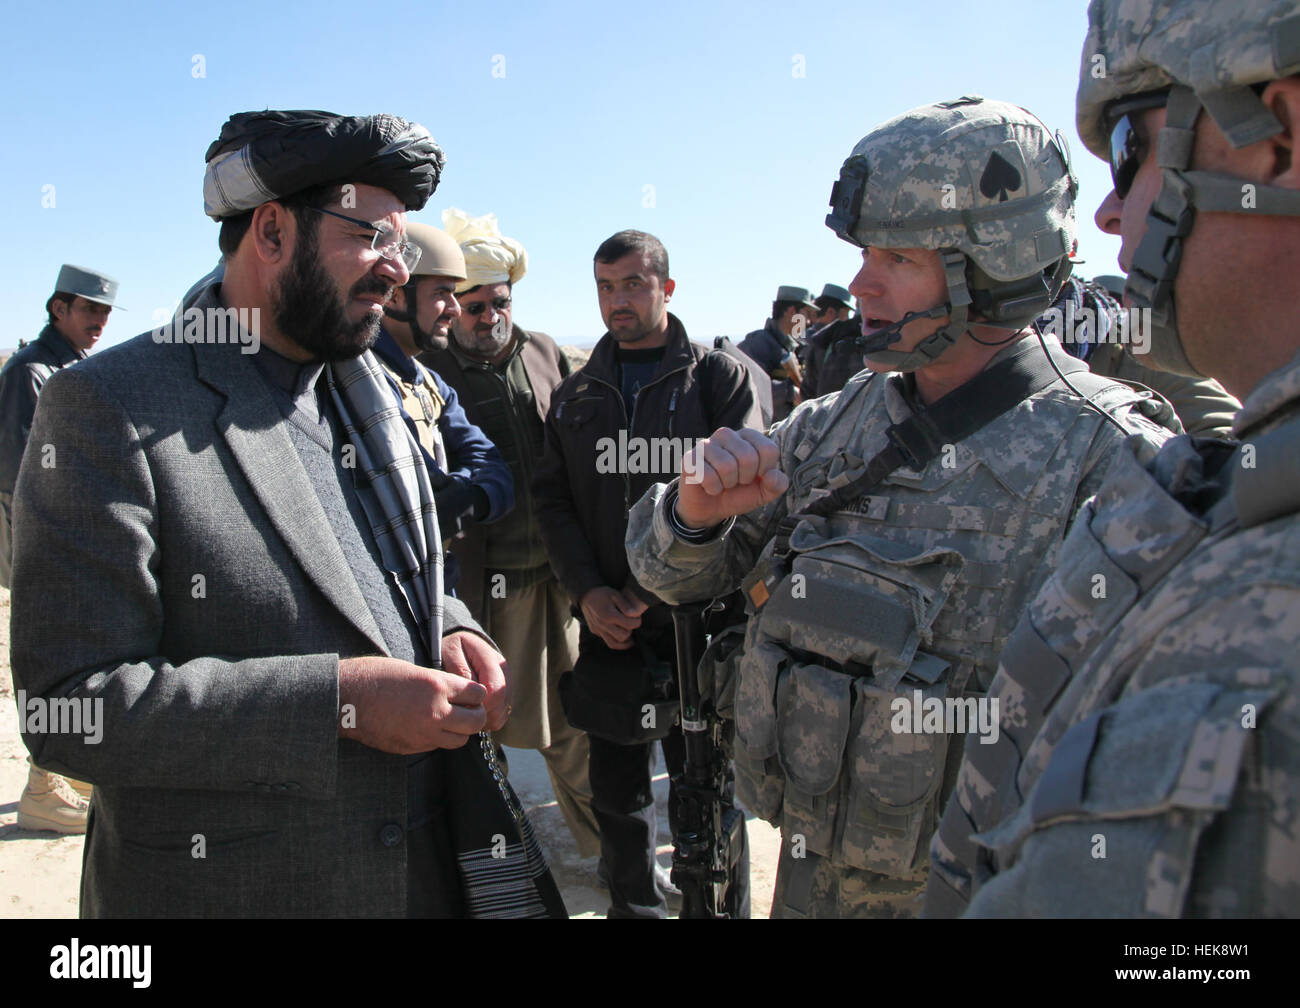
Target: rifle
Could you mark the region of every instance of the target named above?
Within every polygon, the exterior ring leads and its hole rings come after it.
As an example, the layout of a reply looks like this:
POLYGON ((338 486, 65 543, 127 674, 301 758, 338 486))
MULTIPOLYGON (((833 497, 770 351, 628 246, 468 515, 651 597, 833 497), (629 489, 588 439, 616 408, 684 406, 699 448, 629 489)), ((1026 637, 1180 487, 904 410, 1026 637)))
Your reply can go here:
POLYGON ((732 802, 733 784, 731 773, 731 723, 718 716, 711 698, 701 698, 698 667, 706 646, 705 605, 673 606, 673 614, 685 759, 683 773, 674 783, 679 805, 671 878, 682 893, 682 918, 734 919, 748 916, 748 870, 747 841, 743 814, 732 802))

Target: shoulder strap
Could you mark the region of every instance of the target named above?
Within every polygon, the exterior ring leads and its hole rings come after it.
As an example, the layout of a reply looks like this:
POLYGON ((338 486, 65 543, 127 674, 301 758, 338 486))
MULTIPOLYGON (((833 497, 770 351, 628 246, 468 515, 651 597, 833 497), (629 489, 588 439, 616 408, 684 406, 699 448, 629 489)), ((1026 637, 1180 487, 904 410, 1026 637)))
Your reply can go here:
POLYGON ((1248 528, 1300 511, 1300 417, 1296 417, 1263 435, 1245 440, 1238 451, 1242 456, 1242 464, 1234 467, 1230 496, 1241 527, 1248 528), (1253 446, 1252 467, 1245 467, 1244 451, 1253 446))
POLYGON ((869 493, 895 471, 905 465, 918 471, 923 470, 945 445, 963 441, 1006 412, 1065 375, 1088 370, 1083 362, 1064 356, 1055 366, 1037 343, 1026 339, 1005 358, 922 411, 887 429, 888 446, 867 462, 866 471, 856 479, 813 502, 791 518, 797 520, 804 515, 826 515, 856 497, 869 493))

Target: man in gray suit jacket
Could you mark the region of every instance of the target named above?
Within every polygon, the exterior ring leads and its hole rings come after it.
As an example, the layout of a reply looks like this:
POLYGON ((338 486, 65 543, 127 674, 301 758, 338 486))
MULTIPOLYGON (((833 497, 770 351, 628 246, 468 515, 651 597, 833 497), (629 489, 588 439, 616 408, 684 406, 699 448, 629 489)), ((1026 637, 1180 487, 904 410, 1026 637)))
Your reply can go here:
MULTIPOLYGON (((393 117, 341 118, 323 113, 272 112, 235 115, 208 152, 205 210, 222 223, 225 280, 202 290, 180 324, 145 334, 51 378, 40 399, 31 436, 55 447, 52 466, 33 456, 20 472, 15 507, 24 535, 15 555, 12 655, 25 742, 42 764, 96 784, 86 845, 81 908, 84 916, 475 916, 556 914, 553 887, 523 816, 492 779, 477 732, 502 726, 510 710, 501 657, 456 600, 418 605, 393 557, 421 550, 419 536, 391 514, 385 466, 358 463, 377 455, 370 429, 404 431, 395 407, 355 424, 344 375, 366 379, 383 305, 409 275, 412 256, 404 235, 405 211, 423 207, 437 182, 443 156, 425 129, 393 117), (489 851, 515 859, 529 890, 485 898, 474 882, 494 870, 489 851), (482 810, 505 812, 502 834, 482 810)), ((427 512, 409 524, 437 533, 427 512)), ((435 536, 427 567, 440 565, 435 536)))

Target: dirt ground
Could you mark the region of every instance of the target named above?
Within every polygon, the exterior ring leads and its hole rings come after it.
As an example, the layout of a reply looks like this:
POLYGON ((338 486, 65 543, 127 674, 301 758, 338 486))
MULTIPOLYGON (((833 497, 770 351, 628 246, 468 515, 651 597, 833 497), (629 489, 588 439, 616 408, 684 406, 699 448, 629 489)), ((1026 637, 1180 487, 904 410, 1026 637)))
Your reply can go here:
MULTIPOLYGON (((9 665, 9 592, 0 588, 0 918, 75 918, 78 914, 78 898, 83 842, 82 837, 60 837, 54 834, 19 830, 16 824, 18 800, 27 777, 26 752, 18 733, 18 717, 9 665)), ((607 895, 596 879, 596 858, 582 859, 576 853, 554 797, 542 757, 534 751, 508 749, 511 781, 529 813, 572 917, 602 918, 608 905, 607 895)), ((768 917, 779 845, 779 833, 758 819, 747 820, 751 857, 752 908, 755 919, 768 917)), ((667 830, 667 779, 661 765, 655 781, 659 826, 659 863, 670 864, 672 845, 667 830)))

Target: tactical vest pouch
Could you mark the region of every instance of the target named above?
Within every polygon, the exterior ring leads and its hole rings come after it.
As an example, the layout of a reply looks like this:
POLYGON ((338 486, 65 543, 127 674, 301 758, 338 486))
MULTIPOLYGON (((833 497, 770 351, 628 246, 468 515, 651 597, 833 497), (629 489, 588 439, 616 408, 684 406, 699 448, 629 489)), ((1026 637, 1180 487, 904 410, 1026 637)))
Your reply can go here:
POLYGON ((943 704, 948 695, 949 664, 932 656, 918 652, 912 669, 894 688, 885 688, 866 678, 855 682, 854 730, 848 750, 847 804, 833 858, 835 863, 897 877, 906 876, 927 860, 929 840, 937 826, 938 802, 950 737, 948 731, 914 731, 915 723, 932 703, 943 704))
POLYGON ((745 624, 736 624, 713 635, 701 658, 698 670, 698 680, 702 700, 710 702, 719 716, 726 721, 734 720, 736 691, 739 683, 739 667, 745 635, 745 624))
MULTIPOLYGON (((1187 902, 1201 838, 1216 817, 1230 807, 1256 727, 1242 725, 1245 709, 1259 719, 1281 690, 1229 688, 1217 683, 1168 681, 1129 696, 1076 722, 1061 738, 1026 801, 1012 817, 972 840, 991 850, 1001 871, 972 900, 971 916, 1058 916, 1064 911, 1111 918, 1240 915, 1246 906, 1192 907, 1187 902), (1019 881, 1013 887, 998 884, 1013 865, 1019 881)), ((1243 864, 1236 860, 1231 868, 1244 889, 1262 871, 1261 863, 1243 864)))
POLYGON ((777 760, 777 726, 775 704, 778 682, 793 659, 787 650, 775 642, 758 639, 757 620, 751 619, 747 626, 746 641, 740 664, 740 679, 736 694, 735 710, 737 742, 734 755, 737 778, 737 793, 745 807, 763 819, 773 821, 779 816, 784 795, 784 778, 777 760))
POLYGON ((839 779, 852 716, 852 677, 816 664, 796 664, 787 669, 777 686, 778 761, 786 779, 783 824, 788 834, 803 834, 808 848, 817 852, 830 852, 833 847, 833 829, 839 805, 837 783, 839 779))
POLYGON ((803 834, 808 848, 841 863, 898 876, 910 873, 926 816, 933 818, 947 743, 946 736, 902 734, 891 731, 891 700, 897 696, 946 696, 948 666, 920 650, 959 576, 964 561, 957 551, 940 547, 922 549, 869 536, 832 536, 828 518, 808 517, 791 532, 788 570, 750 621, 736 700, 738 792, 746 806, 765 819, 780 817, 785 832, 803 834))

